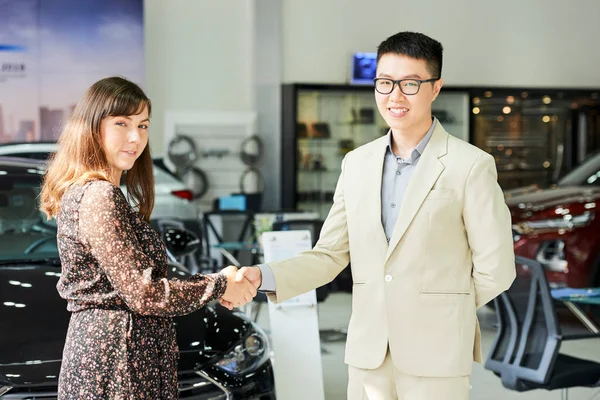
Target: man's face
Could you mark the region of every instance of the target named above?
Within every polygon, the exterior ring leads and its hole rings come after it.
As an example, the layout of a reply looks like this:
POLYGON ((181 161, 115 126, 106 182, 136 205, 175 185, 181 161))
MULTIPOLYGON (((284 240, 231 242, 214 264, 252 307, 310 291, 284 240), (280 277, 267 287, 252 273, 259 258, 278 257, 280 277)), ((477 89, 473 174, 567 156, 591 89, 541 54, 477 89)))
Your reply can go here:
MULTIPOLYGON (((434 82, 421 83, 418 93, 413 95, 404 95, 396 84, 391 94, 382 94, 375 91, 376 102, 380 113, 392 130, 400 133, 418 131, 423 134, 431 125, 431 105, 439 93, 443 83, 441 79, 434 82)), ((387 78, 395 80, 406 79, 425 79, 436 78, 428 71, 426 61, 412 58, 407 56, 393 53, 386 53, 379 59, 376 78, 387 78)))

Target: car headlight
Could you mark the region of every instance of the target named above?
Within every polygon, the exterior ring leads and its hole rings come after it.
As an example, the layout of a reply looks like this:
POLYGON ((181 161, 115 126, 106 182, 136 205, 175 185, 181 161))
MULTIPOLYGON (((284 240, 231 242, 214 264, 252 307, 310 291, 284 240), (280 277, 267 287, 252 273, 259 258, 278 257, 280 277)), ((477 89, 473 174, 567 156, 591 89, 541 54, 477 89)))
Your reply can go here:
POLYGON ((214 364, 216 367, 224 371, 234 374, 243 374, 257 368, 268 360, 270 356, 270 349, 268 339, 263 330, 256 324, 252 322, 252 328, 248 334, 228 353, 220 360, 214 364))
POLYGON ((587 211, 582 214, 574 216, 570 214, 565 215, 560 218, 530 221, 524 221, 513 227, 519 234, 529 233, 533 231, 546 230, 550 230, 571 229, 584 226, 594 219, 594 212, 587 211))

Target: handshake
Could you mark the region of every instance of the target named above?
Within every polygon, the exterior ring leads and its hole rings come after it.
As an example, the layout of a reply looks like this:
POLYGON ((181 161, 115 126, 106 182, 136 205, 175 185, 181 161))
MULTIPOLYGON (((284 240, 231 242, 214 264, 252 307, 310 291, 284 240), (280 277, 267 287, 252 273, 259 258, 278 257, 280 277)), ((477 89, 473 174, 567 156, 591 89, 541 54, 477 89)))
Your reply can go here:
POLYGON ((256 267, 243 267, 239 269, 234 266, 229 266, 220 271, 227 279, 227 285, 225 293, 219 299, 219 303, 230 310, 235 307, 239 307, 251 301, 257 295, 257 290, 260 286, 262 281, 262 276, 260 268, 256 267))

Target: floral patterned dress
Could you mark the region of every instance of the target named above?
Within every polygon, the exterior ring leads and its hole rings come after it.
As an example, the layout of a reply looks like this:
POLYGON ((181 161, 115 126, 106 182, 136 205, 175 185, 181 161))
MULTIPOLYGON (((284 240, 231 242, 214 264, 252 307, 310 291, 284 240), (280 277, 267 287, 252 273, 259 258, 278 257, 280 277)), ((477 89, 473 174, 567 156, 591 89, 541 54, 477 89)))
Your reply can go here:
POLYGON ((64 193, 61 203, 61 210, 57 218, 59 251, 62 264, 62 274, 57 286, 60 295, 68 302, 67 309, 72 312, 64 349, 58 392, 59 399, 176 399, 178 350, 172 317, 189 313, 222 296, 226 288, 226 278, 223 274, 195 275, 186 280, 167 279, 167 261, 165 248, 158 234, 132 209, 119 188, 106 181, 97 180, 81 185, 74 185, 64 193))

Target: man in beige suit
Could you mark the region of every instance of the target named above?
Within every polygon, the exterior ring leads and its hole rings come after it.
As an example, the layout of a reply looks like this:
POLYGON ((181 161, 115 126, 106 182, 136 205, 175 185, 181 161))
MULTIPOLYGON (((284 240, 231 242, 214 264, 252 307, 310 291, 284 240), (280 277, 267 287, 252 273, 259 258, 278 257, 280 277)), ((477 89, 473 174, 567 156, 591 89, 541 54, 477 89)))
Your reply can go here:
POLYGON ((479 149, 450 135, 432 115, 431 106, 441 90, 442 45, 421 33, 401 32, 387 39, 379 45, 375 97, 379 111, 391 129, 388 134, 347 154, 335 192, 333 205, 314 249, 291 259, 240 269, 238 278, 246 277, 262 289, 272 288, 271 301, 280 302, 330 282, 351 262, 353 281, 352 315, 349 324, 345 360, 349 367, 348 399, 421 400, 467 399, 469 395, 469 378, 473 361, 481 362, 480 335, 476 311, 510 286, 515 276, 514 258, 510 216, 499 185, 493 157, 479 149))

